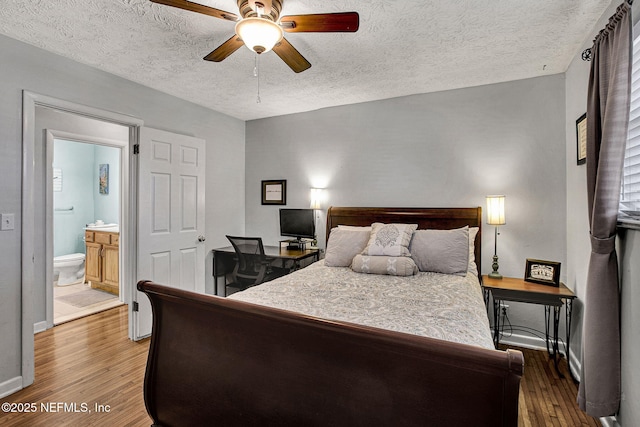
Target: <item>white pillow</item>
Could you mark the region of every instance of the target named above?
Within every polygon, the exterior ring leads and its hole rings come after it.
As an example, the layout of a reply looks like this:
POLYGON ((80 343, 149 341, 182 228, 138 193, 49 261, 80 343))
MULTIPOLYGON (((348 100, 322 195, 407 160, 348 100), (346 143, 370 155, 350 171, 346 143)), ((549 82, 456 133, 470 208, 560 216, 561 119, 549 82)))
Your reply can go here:
POLYGON ((411 257, 416 263, 420 271, 425 271, 464 276, 467 274, 469 263, 469 227, 466 226, 462 228, 450 230, 431 229, 425 230, 418 230, 414 233, 410 247, 411 257))
POLYGON ((384 256, 411 256, 408 247, 410 243, 413 233, 417 228, 417 224, 393 224, 373 223, 370 237, 367 246, 362 252, 363 255, 384 256))
POLYGON ((355 229, 333 228, 330 233, 325 253, 324 264, 330 267, 349 267, 355 255, 361 253, 369 241, 370 233, 370 229, 365 228, 356 230, 355 229))

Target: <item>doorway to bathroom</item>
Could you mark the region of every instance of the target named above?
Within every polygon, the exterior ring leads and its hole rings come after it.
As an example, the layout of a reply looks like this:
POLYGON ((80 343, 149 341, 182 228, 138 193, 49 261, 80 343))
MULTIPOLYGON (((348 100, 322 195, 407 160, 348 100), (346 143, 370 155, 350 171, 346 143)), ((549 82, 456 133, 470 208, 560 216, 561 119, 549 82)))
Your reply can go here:
POLYGON ((119 147, 120 157, 120 191, 119 252, 120 299, 129 307, 128 311, 131 318, 133 286, 136 280, 137 255, 137 161, 133 153, 143 121, 134 117, 71 102, 23 90, 22 108, 23 112, 22 223, 21 240, 22 244, 21 327, 20 341, 21 358, 20 377, 12 387, 16 389, 23 388, 33 383, 35 379, 34 358, 34 334, 53 327, 53 215, 53 139, 94 143, 98 145, 119 147))
POLYGON ((35 126, 41 129, 40 143, 35 143, 35 157, 41 159, 41 166, 33 172, 43 185, 34 197, 43 202, 43 209, 34 211, 34 233, 45 237, 44 243, 33 248, 36 259, 44 260, 35 271, 35 283, 42 283, 41 289, 34 289, 34 314, 45 317, 44 321, 34 321, 34 332, 44 330, 66 321, 106 309, 104 303, 114 306, 128 303, 127 288, 122 286, 131 273, 131 263, 128 256, 131 244, 130 231, 130 150, 131 127, 46 107, 35 106, 35 126), (40 304, 38 294, 45 297, 40 304))
POLYGON ((107 141, 101 143, 57 138, 52 133, 53 139, 47 137, 47 144, 53 144, 52 155, 52 179, 50 191, 53 196, 53 295, 53 321, 55 325, 95 313, 124 304, 119 287, 119 232, 121 212, 121 194, 120 157, 122 148, 107 141))

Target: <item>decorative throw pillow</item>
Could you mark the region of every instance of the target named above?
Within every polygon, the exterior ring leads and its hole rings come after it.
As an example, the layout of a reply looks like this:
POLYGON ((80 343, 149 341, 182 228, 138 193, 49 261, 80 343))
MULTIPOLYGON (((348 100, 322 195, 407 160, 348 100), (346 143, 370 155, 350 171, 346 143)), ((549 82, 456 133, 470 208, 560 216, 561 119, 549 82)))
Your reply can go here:
POLYGON ((326 249, 324 261, 325 266, 334 267, 349 267, 354 256, 362 252, 369 240, 370 234, 370 228, 364 228, 357 230, 353 229, 333 228, 330 233, 326 249))
POLYGON ((415 263, 410 257, 370 256, 358 254, 353 259, 351 266, 351 270, 360 273, 402 276, 408 276, 416 274, 418 269, 415 263))
POLYGON ((411 256, 416 263, 420 271, 425 271, 465 276, 468 270, 470 245, 469 240, 469 227, 463 227, 463 228, 451 230, 437 230, 433 229, 425 230, 417 230, 414 234, 410 248, 411 256))
POLYGON ((362 252, 363 255, 381 256, 411 256, 408 248, 414 231, 417 229, 417 224, 393 224, 373 223, 370 237, 367 246, 362 252))

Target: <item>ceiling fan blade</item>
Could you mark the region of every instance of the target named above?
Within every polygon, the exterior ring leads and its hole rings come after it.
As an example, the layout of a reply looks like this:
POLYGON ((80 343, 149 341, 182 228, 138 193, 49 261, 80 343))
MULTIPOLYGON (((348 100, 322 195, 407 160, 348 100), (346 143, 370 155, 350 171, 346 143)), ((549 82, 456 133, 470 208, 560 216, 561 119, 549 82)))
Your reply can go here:
POLYGON ((236 51, 238 49, 244 44, 242 40, 235 34, 234 35, 202 59, 215 62, 220 62, 236 51))
POLYGON ((311 67, 311 64, 290 44, 287 40, 283 38, 279 43, 274 46, 272 50, 291 68, 294 72, 299 73, 306 70, 311 67))
POLYGON ((237 15, 211 7, 189 1, 185 0, 149 0, 152 2, 174 7, 181 9, 195 12, 231 21, 236 21, 240 18, 237 15))
POLYGON ((280 24, 285 32, 356 32, 359 27, 359 14, 356 12, 344 12, 342 13, 312 14, 302 15, 293 15, 285 16, 280 19, 280 24))

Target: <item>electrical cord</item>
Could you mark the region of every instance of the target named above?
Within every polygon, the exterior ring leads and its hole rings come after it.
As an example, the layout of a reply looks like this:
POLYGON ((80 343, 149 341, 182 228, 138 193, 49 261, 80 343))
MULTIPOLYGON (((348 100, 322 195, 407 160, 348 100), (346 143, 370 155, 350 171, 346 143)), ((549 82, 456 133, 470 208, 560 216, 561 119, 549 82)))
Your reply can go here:
MULTIPOLYGON (((513 325, 510 320, 508 314, 503 312, 499 315, 503 317, 503 320, 500 324, 500 328, 499 332, 500 340, 505 338, 512 337, 514 332, 524 332, 534 336, 545 342, 546 333, 530 327, 519 325, 513 325)), ((566 357, 566 344, 562 338, 558 337, 558 348, 560 356, 566 357), (560 352, 560 347, 564 347, 565 352, 560 352)), ((492 331, 494 329, 495 325, 490 325, 492 331)))

